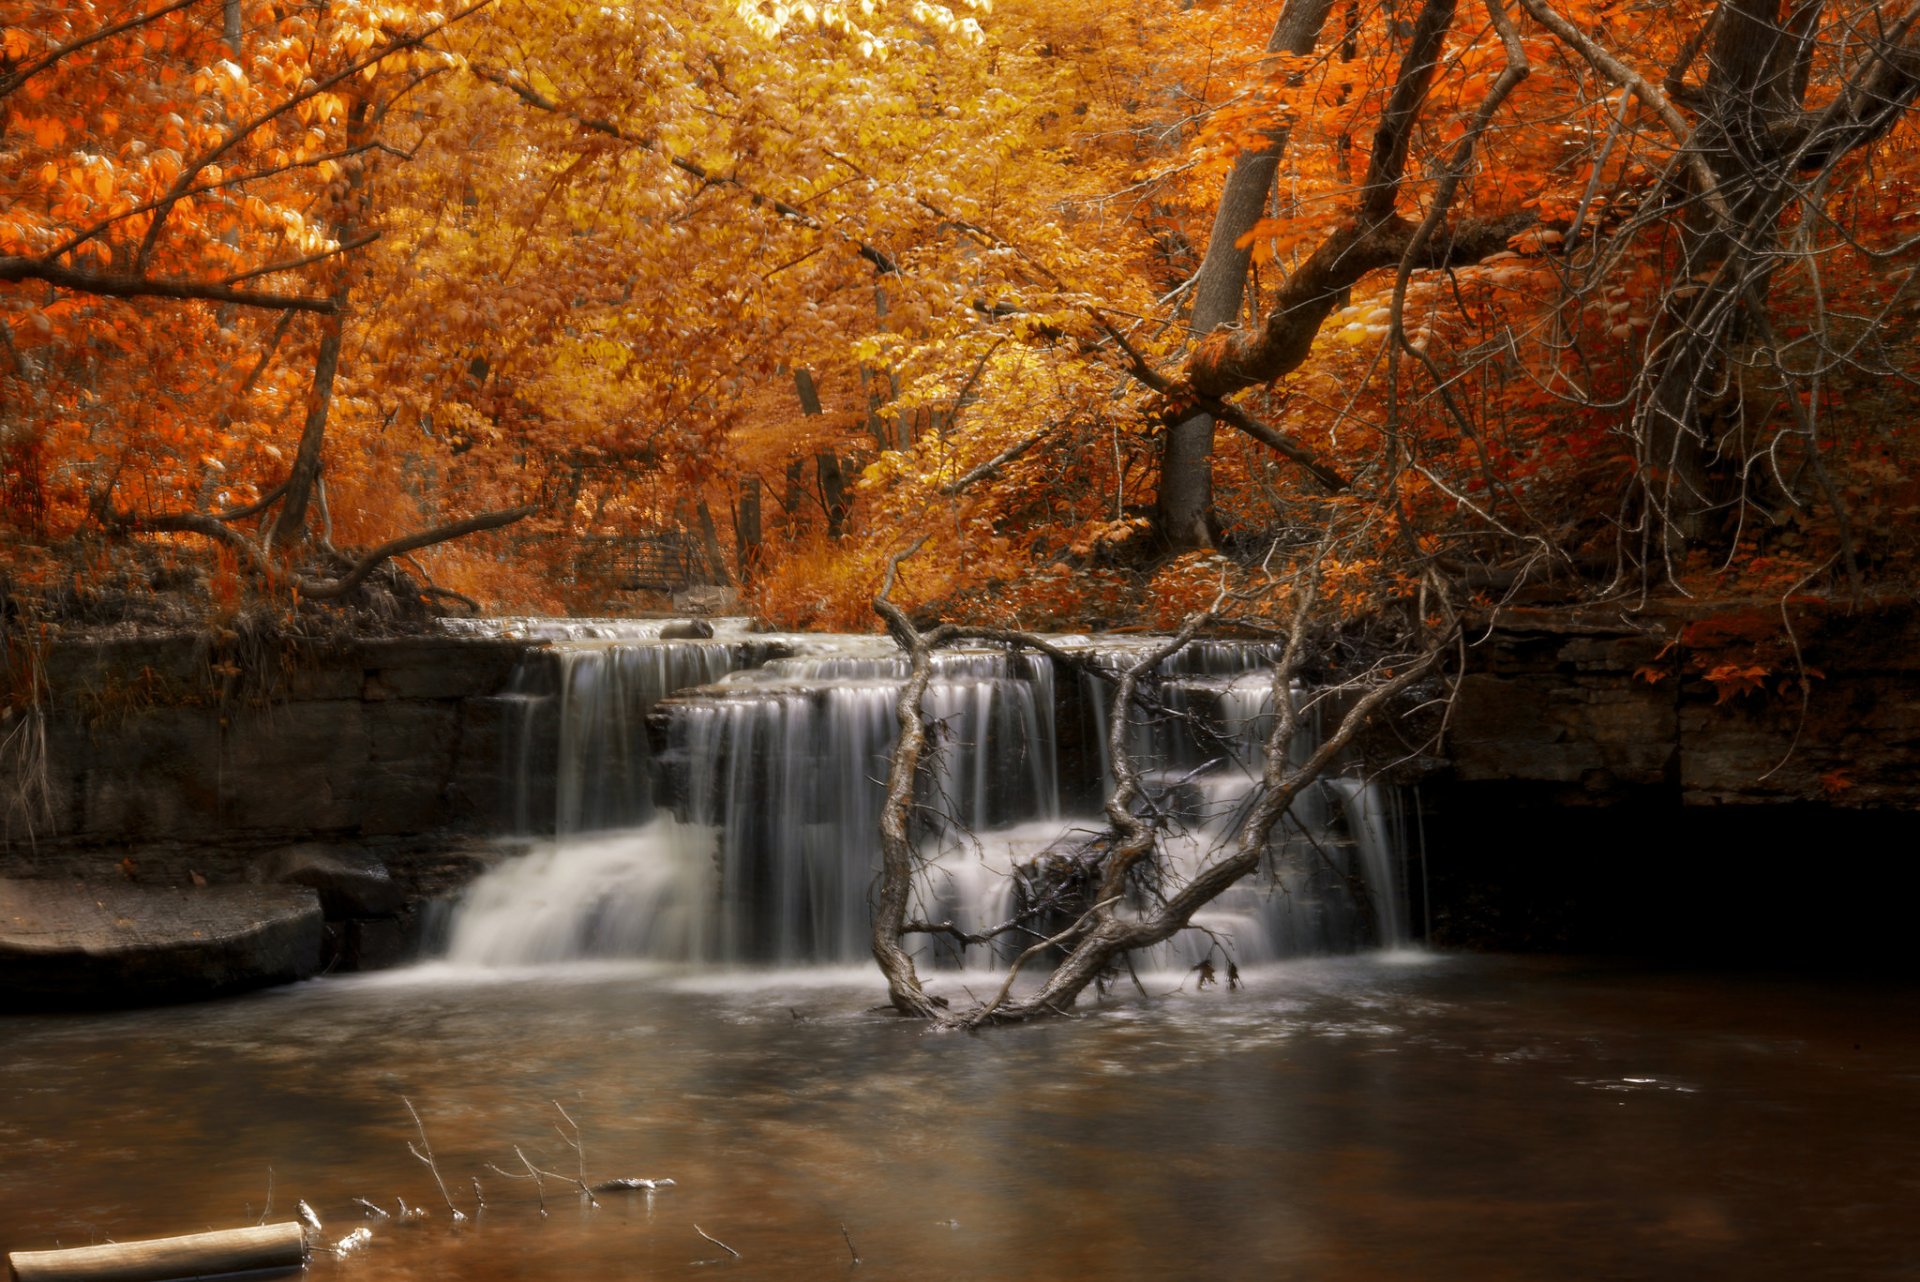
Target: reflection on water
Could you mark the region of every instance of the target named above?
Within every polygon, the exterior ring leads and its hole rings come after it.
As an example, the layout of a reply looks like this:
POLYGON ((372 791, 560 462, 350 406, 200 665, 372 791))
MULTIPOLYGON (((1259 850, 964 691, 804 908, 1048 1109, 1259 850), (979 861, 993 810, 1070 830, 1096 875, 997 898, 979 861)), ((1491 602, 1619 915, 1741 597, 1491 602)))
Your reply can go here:
POLYGON ((442 1206, 417 1226, 375 1220, 367 1249, 313 1271, 338 1279, 847 1278, 846 1225, 870 1278, 1886 1278, 1920 1276, 1920 1025, 1912 990, 1810 985, 1483 958, 1319 959, 1250 971, 1248 990, 1137 997, 1094 1018, 971 1036, 935 1034, 870 1009, 879 987, 865 970, 746 976, 621 967, 489 976, 444 970, 310 984, 226 1003, 141 1013, 0 1019, 0 1249, 28 1248, 236 1225, 259 1217, 272 1169, 276 1214, 306 1198, 339 1238, 362 1222, 351 1199, 436 1205, 431 1175, 408 1155, 405 1095, 419 1107, 453 1193, 471 1213, 471 1177, 485 1186, 487 1213, 454 1230, 442 1206), (528 1187, 491 1173, 520 1147, 548 1170, 574 1172, 577 1160, 554 1130, 556 1098, 581 1125, 589 1177, 673 1177, 671 1191, 605 1195, 591 1212, 549 1180, 544 1221, 528 1187), (734 1261, 694 1233, 695 1223, 743 1254, 734 1261))

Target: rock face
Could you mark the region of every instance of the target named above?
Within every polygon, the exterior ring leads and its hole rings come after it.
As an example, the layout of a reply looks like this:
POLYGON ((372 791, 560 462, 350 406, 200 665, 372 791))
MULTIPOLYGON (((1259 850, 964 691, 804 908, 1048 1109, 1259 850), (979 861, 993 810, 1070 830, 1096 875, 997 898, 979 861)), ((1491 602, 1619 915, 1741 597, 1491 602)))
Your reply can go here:
POLYGON ((1505 609, 1482 621, 1439 763, 1419 781, 1424 840, 1408 879, 1434 942, 1451 946, 1672 955, 1703 959, 1914 969, 1909 922, 1920 884, 1920 765, 1920 611, 1907 604, 1848 610, 1796 602, 1788 635, 1778 603, 1704 603, 1662 615, 1505 609))
POLYGON ((11 1008, 86 1005, 130 1005, 196 998, 312 976, 321 965, 323 922, 318 895, 304 887, 219 886, 171 888, 97 882, 0 880, 0 1005, 11 1008))
POLYGON ((0 921, 0 1002, 131 1003, 198 996, 330 971, 396 965, 415 957, 437 918, 435 905, 489 860, 485 836, 502 828, 505 735, 521 705, 508 691, 517 664, 536 643, 480 638, 413 637, 239 651, 238 643, 182 636, 57 642, 43 654, 45 753, 33 766, 45 783, 46 806, 22 805, 18 778, 0 778, 0 877, 15 877, 0 921))
POLYGON ((44 675, 53 695, 47 721, 45 771, 52 810, 28 828, 19 808, 0 807, 0 874, 45 877, 97 872, 100 851, 134 852, 140 878, 185 883, 195 871, 217 882, 235 881, 263 850, 314 841, 399 852, 498 827, 504 728, 516 705, 503 691, 530 642, 476 638, 397 638, 254 656, 244 674, 199 636, 58 643, 45 656, 44 675))
POLYGON ((1904 605, 1848 612, 1797 610, 1791 636, 1782 629, 1777 605, 1702 605, 1654 617, 1587 611, 1500 611, 1492 617, 1462 683, 1445 751, 1454 781, 1546 784, 1561 805, 1618 801, 1644 789, 1665 792, 1687 807, 1811 802, 1845 808, 1920 809, 1920 611, 1904 605))

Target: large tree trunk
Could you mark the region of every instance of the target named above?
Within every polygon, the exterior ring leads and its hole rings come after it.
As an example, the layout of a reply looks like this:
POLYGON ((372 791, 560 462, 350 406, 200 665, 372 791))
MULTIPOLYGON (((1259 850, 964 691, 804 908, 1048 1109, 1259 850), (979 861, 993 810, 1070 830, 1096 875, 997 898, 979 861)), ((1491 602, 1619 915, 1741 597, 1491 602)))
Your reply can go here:
MULTIPOLYGON (((1238 156, 1223 189, 1205 257, 1194 279, 1190 329, 1197 340, 1237 318, 1241 307, 1252 249, 1238 244, 1263 215, 1287 139, 1287 131, 1277 130, 1267 148, 1238 156)), ((1162 536, 1176 551, 1211 547, 1215 537, 1211 464, 1215 418, 1201 412, 1171 427, 1163 445, 1158 512, 1162 536)), ((1330 11, 1333 0, 1290 0, 1277 21, 1267 47, 1269 52, 1302 55, 1312 52, 1330 11)))

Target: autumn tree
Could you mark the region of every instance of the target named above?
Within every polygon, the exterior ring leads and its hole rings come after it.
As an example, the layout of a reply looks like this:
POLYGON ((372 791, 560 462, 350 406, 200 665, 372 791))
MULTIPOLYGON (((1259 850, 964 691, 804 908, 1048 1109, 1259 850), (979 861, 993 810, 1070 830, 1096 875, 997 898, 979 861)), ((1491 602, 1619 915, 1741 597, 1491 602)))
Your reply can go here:
MULTIPOLYGON (((1215 543, 1220 527, 1209 496, 1213 422, 1226 419, 1296 466, 1277 511, 1317 512, 1349 532, 1295 563, 1269 526, 1261 572, 1282 599, 1301 600, 1306 566, 1315 590, 1370 564, 1375 585, 1331 602, 1340 611, 1413 611, 1407 635, 1418 636, 1423 613, 1478 588, 1562 575, 1567 594, 1698 580, 1696 550, 1710 542, 1760 588, 1804 585, 1839 562, 1860 588, 1842 461, 1856 486, 1874 475, 1871 454, 1908 448, 1865 415, 1832 415, 1835 383, 1859 397, 1874 374, 1910 378, 1911 356, 1874 341, 1868 318, 1900 307, 1909 243, 1895 228, 1906 194, 1902 130, 1915 92, 1908 23, 1872 8, 1673 6, 1652 14, 1596 5, 1572 19, 1535 0, 1514 11, 1435 0, 1414 12, 1353 10, 1330 41, 1324 5, 1290 4, 1266 48, 1276 66, 1249 108, 1268 122, 1251 133, 1242 110, 1221 111, 1211 127, 1237 139, 1207 254, 1190 284, 1198 342, 1154 348, 1089 300, 1084 324, 1058 323, 1042 336, 1125 372, 1154 393, 1168 423, 1159 482, 1161 528, 1176 548, 1215 543), (1811 516, 1819 538, 1776 569, 1751 525, 1783 526, 1793 510, 1811 516), (1239 295, 1255 262, 1278 267, 1279 279, 1242 320, 1239 295), (1843 453, 1820 439, 1820 413, 1854 439, 1843 453), (1270 185, 1283 145, 1299 183, 1270 185), (1869 154, 1891 173, 1867 183, 1869 154)), ((1007 991, 966 1014, 942 1016, 924 997, 902 950, 914 869, 895 822, 874 947, 901 1010, 970 1022, 1054 1011, 1129 949, 1166 938, 1266 845, 1257 821, 1197 877, 1144 906, 1126 892, 1126 874, 1155 847, 1121 770, 1098 892, 1067 932, 1046 942, 1067 956, 1031 1000, 1009 1002, 1007 991)), ((912 654, 959 635, 995 635, 974 625, 923 632, 884 598, 878 608, 912 654)), ((918 744, 908 690, 891 796, 903 805, 918 744)), ((1283 805, 1300 783, 1286 772, 1267 778, 1263 801, 1283 805)), ((1392 682, 1381 679, 1355 705, 1374 707, 1392 682)), ((1304 612, 1284 630, 1298 645, 1304 612)))
POLYGON ((0 9, 5 45, 0 81, 11 164, 0 216, 0 305, 6 309, 8 401, 15 409, 3 440, 10 476, 8 517, 31 539, 89 526, 115 536, 189 533, 210 537, 261 578, 316 598, 345 596, 388 558, 442 539, 507 523, 525 511, 491 512, 388 540, 365 556, 301 568, 318 498, 360 251, 380 237, 372 192, 382 160, 405 158, 396 123, 410 94, 453 64, 429 43, 465 15, 406 5, 249 5, 190 0, 135 5, 23 3, 0 9), (277 420, 298 415, 291 433, 277 420))

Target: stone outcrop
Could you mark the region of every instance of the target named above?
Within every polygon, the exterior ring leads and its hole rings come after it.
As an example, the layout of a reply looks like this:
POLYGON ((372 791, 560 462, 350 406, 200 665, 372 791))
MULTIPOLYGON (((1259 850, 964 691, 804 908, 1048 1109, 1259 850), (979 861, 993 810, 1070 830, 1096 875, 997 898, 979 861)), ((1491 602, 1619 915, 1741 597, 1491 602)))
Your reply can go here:
POLYGON ((1618 801, 1642 789, 1665 792, 1687 806, 1813 802, 1847 808, 1920 809, 1920 612, 1905 604, 1857 610, 1795 608, 1793 634, 1782 629, 1778 605, 1704 604, 1650 616, 1622 612, 1502 610, 1488 619, 1463 679, 1444 750, 1453 780, 1547 785, 1559 804, 1618 801))
POLYGON ((441 901, 490 859, 489 835, 503 828, 505 745, 520 709, 509 680, 534 643, 483 638, 413 637, 257 648, 247 655, 202 635, 55 642, 43 654, 45 753, 29 764, 45 785, 45 805, 25 805, 21 778, 0 779, 0 876, 13 880, 6 971, 23 993, 54 1001, 134 1002, 196 996, 311 974, 400 964, 416 956, 441 901))
POLYGON ((406 903, 406 894, 380 859, 365 850, 307 843, 281 849, 262 857, 247 869, 246 880, 254 885, 304 885, 317 893, 328 921, 396 916, 406 903))
POLYGON ((0 879, 0 1006, 11 1008, 87 1005, 128 1005, 190 999, 308 977, 321 968, 324 931, 319 899, 311 888, 231 885, 181 888, 64 880, 23 881, 0 879))
POLYGON ((29 826, 21 808, 8 812, 0 873, 37 876, 70 875, 132 853, 139 879, 185 883, 194 871, 217 881, 239 881, 247 864, 268 849, 317 840, 396 855, 499 827, 504 736, 515 703, 501 692, 530 643, 512 640, 424 637, 369 640, 255 656, 248 671, 198 636, 55 643, 43 658, 49 703, 43 764, 52 806, 29 826))
POLYGON ((1920 610, 1905 602, 1857 609, 1796 602, 1788 634, 1777 603, 1706 603, 1655 613, 1505 609, 1481 621, 1439 760, 1419 779, 1423 836, 1409 880, 1434 942, 1449 946, 1628 953, 1632 955, 1911 969, 1910 910, 1920 891, 1920 767, 1920 610))

